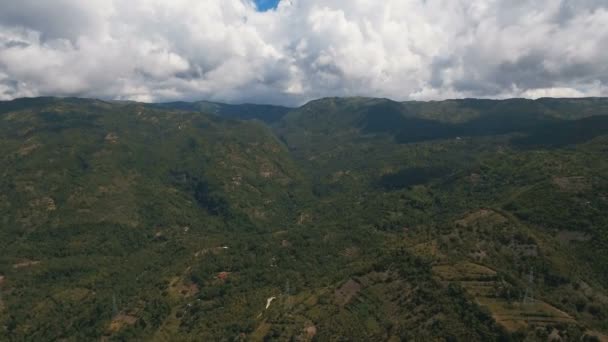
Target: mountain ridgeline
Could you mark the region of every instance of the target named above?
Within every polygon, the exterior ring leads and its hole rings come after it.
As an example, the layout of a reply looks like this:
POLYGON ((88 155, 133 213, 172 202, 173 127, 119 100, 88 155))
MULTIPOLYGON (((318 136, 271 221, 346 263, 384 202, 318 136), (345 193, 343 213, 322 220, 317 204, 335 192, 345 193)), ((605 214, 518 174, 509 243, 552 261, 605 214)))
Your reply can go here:
POLYGON ((189 341, 397 341, 408 340, 489 341, 606 340, 608 331, 608 98, 414 101, 401 102, 372 98, 324 98, 296 108, 256 104, 232 105, 210 102, 145 103, 46 97, 0 101, 0 341, 110 340, 189 341))

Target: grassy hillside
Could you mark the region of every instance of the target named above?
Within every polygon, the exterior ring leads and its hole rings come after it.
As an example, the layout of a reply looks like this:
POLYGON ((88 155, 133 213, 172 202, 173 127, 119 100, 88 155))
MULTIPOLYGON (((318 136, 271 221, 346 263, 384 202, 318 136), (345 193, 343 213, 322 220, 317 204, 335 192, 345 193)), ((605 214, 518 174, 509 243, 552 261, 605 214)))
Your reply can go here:
POLYGON ((229 106, 204 102, 150 105, 81 99, 35 98, 0 103, 0 340, 151 340, 155 341, 246 340, 467 340, 546 340, 557 336, 569 340, 605 338, 608 333, 608 177, 608 103, 607 99, 459 100, 420 103, 361 98, 317 100, 293 110, 268 106, 229 106))

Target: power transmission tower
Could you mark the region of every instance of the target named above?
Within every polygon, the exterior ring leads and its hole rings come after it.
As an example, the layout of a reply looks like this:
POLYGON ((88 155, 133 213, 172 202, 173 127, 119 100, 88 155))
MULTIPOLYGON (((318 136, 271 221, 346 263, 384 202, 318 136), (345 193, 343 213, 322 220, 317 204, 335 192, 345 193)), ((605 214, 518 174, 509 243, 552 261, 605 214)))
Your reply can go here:
POLYGON ((533 268, 532 268, 528 277, 528 283, 525 292, 523 300, 523 304, 529 304, 534 302, 533 287, 534 283, 534 279, 533 268))
POLYGON ((284 308, 286 313, 290 311, 291 309, 290 292, 291 292, 289 280, 286 281, 285 290, 285 294, 284 292, 285 297, 284 304, 284 308))
POLYGON ((112 297, 113 311, 113 315, 114 317, 118 315, 118 310, 116 296, 114 292, 112 297))

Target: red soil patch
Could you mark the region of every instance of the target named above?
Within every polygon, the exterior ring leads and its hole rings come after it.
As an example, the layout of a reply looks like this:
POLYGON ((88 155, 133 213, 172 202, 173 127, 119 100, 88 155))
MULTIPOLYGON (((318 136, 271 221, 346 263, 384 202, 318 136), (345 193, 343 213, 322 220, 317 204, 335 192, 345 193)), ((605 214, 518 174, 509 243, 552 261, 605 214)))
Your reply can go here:
POLYGON ((479 174, 475 173, 471 173, 468 177, 469 182, 474 185, 477 185, 481 180, 481 176, 479 174))
POLYGON ((230 273, 228 272, 220 272, 219 274, 218 272, 217 278, 221 280, 226 280, 228 277, 230 273))

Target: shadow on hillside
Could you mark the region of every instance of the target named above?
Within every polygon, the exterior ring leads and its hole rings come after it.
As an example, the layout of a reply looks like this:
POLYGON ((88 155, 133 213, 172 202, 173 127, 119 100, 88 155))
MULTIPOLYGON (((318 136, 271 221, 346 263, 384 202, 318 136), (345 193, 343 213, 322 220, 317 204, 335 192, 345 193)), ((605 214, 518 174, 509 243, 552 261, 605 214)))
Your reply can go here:
POLYGON ((524 135, 512 139, 513 145, 518 148, 556 148, 583 143, 602 135, 608 134, 608 116, 593 116, 576 120, 561 120, 528 110, 518 110, 518 108, 505 107, 463 123, 449 123, 415 117, 397 103, 387 102, 370 106, 364 110, 362 121, 358 122, 362 132, 368 134, 391 134, 397 143, 403 144, 460 137, 476 137, 520 133, 524 135))
POLYGON ((529 131, 526 136, 512 139, 513 146, 524 149, 537 148, 559 148, 584 143, 600 136, 608 134, 608 116, 594 116, 578 120, 560 122, 534 128, 529 131))

